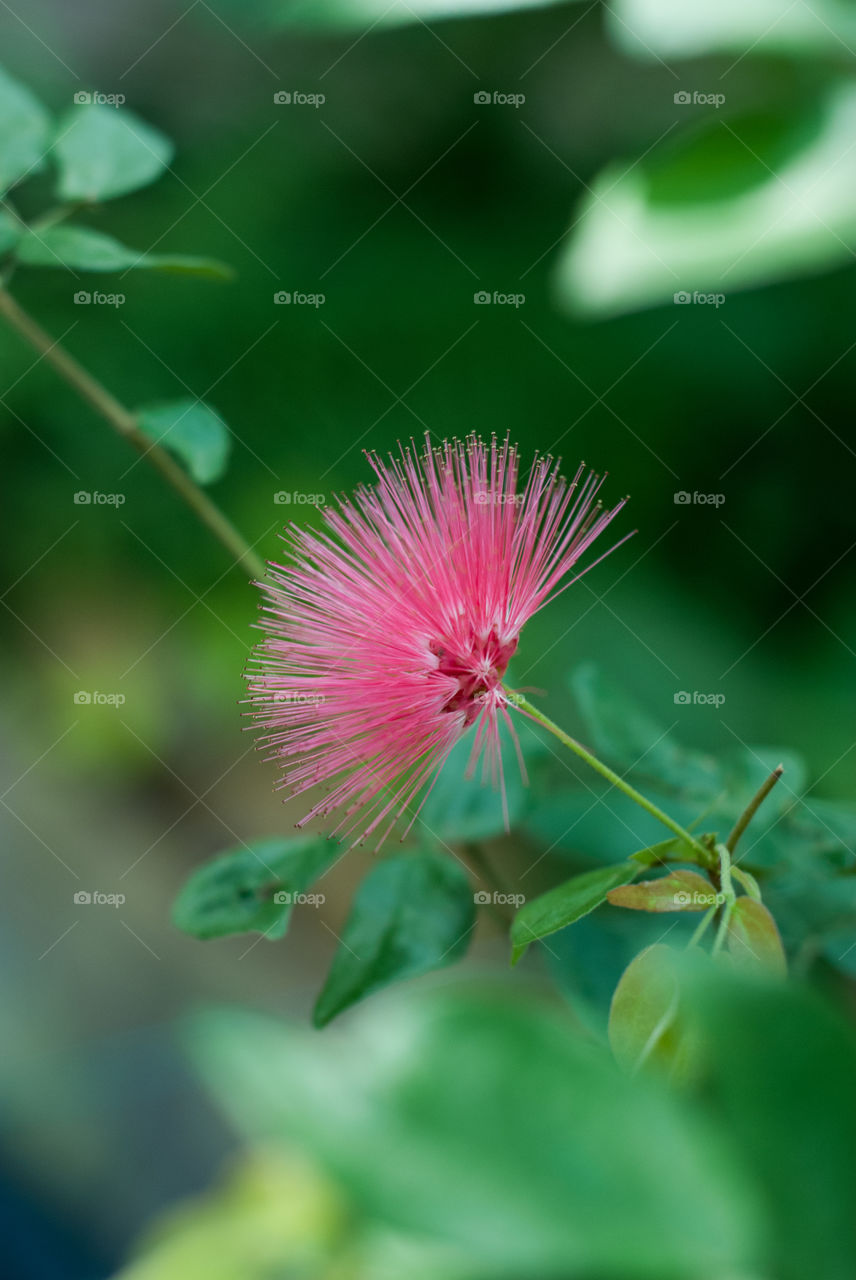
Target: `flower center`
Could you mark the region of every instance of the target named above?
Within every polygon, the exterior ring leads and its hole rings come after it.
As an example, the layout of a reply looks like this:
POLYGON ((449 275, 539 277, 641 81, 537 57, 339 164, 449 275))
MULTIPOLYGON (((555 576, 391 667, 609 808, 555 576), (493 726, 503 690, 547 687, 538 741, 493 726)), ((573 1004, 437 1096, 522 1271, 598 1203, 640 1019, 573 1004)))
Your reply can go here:
POLYGON ((461 647, 458 642, 435 640, 429 642, 429 648, 438 660, 437 671, 443 675, 457 682, 457 688, 444 705, 444 711, 466 710, 466 725, 470 724, 478 715, 480 699, 499 685, 518 643, 517 637, 501 641, 495 626, 485 637, 471 632, 469 646, 461 647))

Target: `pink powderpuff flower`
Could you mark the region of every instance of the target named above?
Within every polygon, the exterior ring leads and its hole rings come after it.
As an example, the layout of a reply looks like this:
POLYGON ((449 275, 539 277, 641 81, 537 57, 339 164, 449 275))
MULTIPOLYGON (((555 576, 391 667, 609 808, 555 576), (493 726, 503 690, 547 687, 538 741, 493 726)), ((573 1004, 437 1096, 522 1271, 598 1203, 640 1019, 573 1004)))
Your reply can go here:
POLYGON ((518 452, 508 441, 487 445, 474 436, 435 448, 405 448, 388 462, 367 453, 377 481, 323 513, 327 528, 319 532, 289 526, 283 536, 290 544, 291 564, 271 566, 259 625, 267 634, 254 653, 248 678, 252 717, 282 772, 279 785, 293 797, 323 784, 329 789, 297 825, 344 810, 335 832, 358 830, 355 844, 369 838, 389 819, 377 842, 378 848, 399 816, 408 811, 411 826, 429 791, 411 814, 411 804, 470 725, 477 725, 468 774, 484 752, 484 768, 504 790, 499 732, 501 718, 509 725, 522 770, 522 760, 508 709, 515 699, 501 684, 526 620, 580 577, 567 576, 625 503, 606 511, 596 497, 604 479, 580 467, 570 484, 550 457, 536 457, 525 483, 518 489, 518 452))

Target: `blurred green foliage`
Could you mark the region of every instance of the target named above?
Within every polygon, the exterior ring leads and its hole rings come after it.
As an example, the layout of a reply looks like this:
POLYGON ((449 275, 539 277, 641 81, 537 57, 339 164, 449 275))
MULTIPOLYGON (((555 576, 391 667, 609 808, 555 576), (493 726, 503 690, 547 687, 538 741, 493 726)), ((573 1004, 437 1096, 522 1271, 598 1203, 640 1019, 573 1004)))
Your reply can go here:
MULTIPOLYGON (((544 1276, 671 1277, 773 1275, 801 1280, 812 1265, 834 1280, 849 1276, 855 1245, 849 1199, 856 1119, 849 1080, 856 1061, 852 1031, 818 1000, 792 988, 747 983, 724 970, 713 979, 708 967, 683 966, 679 998, 696 1046, 695 1074, 668 1092, 655 1062, 633 1079, 619 1071, 601 1046, 581 1040, 564 1011, 530 998, 508 999, 489 986, 397 999, 329 1039, 235 1010, 205 1012, 188 1027, 187 1044, 214 1096, 249 1142, 279 1140, 324 1171, 351 1214, 326 1212, 325 1258, 307 1262, 307 1251, 319 1244, 319 1214, 332 1195, 318 1191, 318 1173, 307 1170, 300 1200, 315 1199, 298 1240, 281 1240, 290 1216, 271 1227, 247 1258, 280 1244, 279 1266, 307 1276, 388 1274, 373 1255, 383 1232, 393 1234, 418 1277, 544 1276), (806 1188, 806 1153, 814 1175, 806 1188)), ((239 1238, 244 1217, 219 1195, 208 1211, 239 1238)), ((169 1251, 155 1242, 151 1256, 163 1269, 138 1272, 172 1278, 169 1251)))
MULTIPOLYGON (((856 970, 856 907, 854 786, 851 555, 854 188, 851 5, 612 0, 608 5, 290 4, 283 0, 120 10, 85 0, 90 26, 50 0, 52 57, 23 23, 6 24, 0 85, 0 185, 24 220, 0 209, 0 254, 18 253, 14 295, 126 404, 159 407, 151 433, 181 455, 265 556, 278 557, 277 527, 318 514, 274 495, 332 494, 364 478, 361 448, 392 449, 399 438, 508 430, 520 444, 611 467, 617 492, 631 489, 639 537, 530 626, 514 680, 549 690, 551 707, 684 822, 724 834, 765 773, 783 757, 787 771, 742 845, 798 974, 845 998, 856 970), (108 273, 122 307, 75 306, 81 272, 108 273), (85 84, 128 94, 122 110, 72 102, 85 84), (110 199, 48 224, 58 175, 64 200, 110 199), (724 693, 723 711, 674 701, 692 689, 724 693), (525 294, 518 308, 473 303, 480 291, 525 294), (292 90, 325 95, 319 109, 272 100, 292 90), (324 295, 318 308, 274 303, 280 292, 324 295), (71 127, 46 164, 54 117, 71 127), (698 491, 724 497, 719 507, 674 499, 698 491), (180 416, 213 398, 217 417, 180 416)), ((653 1071, 622 1077, 603 1046, 609 1004, 627 962, 665 933, 658 915, 600 907, 549 938, 513 981, 553 976, 568 1001, 559 1009, 498 992, 378 1003, 322 1040, 282 1022, 284 1009, 306 1011, 335 944, 297 914, 286 952, 181 940, 166 925, 169 903, 187 871, 221 849, 282 828, 263 768, 241 757, 235 706, 255 602, 214 543, 43 364, 5 331, 0 351, 0 421, 5 455, 8 803, 2 814, 13 863, 7 1021, 25 1064, 59 1056, 59 1071, 14 1130, 28 1172, 113 1240, 183 1181, 209 1180, 217 1119, 183 1130, 183 1108, 132 1111, 125 1090, 149 1086, 151 1073, 90 1064, 104 1046, 220 990, 274 1011, 273 1022, 235 1011, 200 1020, 192 1036, 199 1068, 246 1141, 284 1140, 149 1239, 127 1276, 389 1276, 580 1275, 694 1278, 699 1275, 852 1276, 853 1043, 839 1015, 803 990, 698 980, 657 1043, 667 1056, 691 1036, 693 1070, 669 1093, 653 1071), (130 938, 77 927, 54 851, 96 887, 129 874, 130 938), (125 690, 123 713, 73 703, 77 689, 125 690), (122 492, 123 506, 75 506, 76 491, 122 492), (105 1125, 102 1093, 123 1100, 126 1128, 105 1125), (48 1108, 52 1139, 34 1136, 48 1108), (152 1133, 159 1152, 144 1183, 152 1133)), ((570 875, 592 873, 662 839, 660 827, 535 736, 524 746, 533 785, 524 791, 509 764, 511 838, 493 792, 443 773, 407 867, 442 843, 482 842, 531 901, 570 875)), ((231 893, 211 898, 229 928, 289 923, 249 879, 237 922, 231 893)), ((346 928, 354 854, 333 882, 329 930, 346 928)), ((383 980, 420 969, 392 930, 383 980)), ((508 963, 488 928, 474 940, 476 964, 508 963)), ((437 912, 464 920, 464 898, 452 892, 437 912)), ((683 942, 693 924, 678 913, 665 927, 683 942)))

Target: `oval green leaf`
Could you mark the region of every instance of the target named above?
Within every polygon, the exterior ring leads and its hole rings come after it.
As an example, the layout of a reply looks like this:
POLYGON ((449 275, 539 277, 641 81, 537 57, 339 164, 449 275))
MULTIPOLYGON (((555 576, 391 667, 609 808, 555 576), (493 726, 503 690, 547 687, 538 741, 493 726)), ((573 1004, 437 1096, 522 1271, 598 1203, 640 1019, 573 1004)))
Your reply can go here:
POLYGON ((630 909, 656 913, 671 912, 702 912, 719 903, 719 897, 709 881, 693 871, 679 869, 659 879, 621 886, 608 891, 607 899, 612 905, 630 909))
POLYGON ((52 122, 49 113, 28 89, 16 81, 0 67, 0 195, 4 194, 19 180, 42 169, 52 130, 52 122))
POLYGON ((137 411, 138 425, 153 441, 171 450, 184 462, 194 480, 201 484, 212 483, 221 477, 226 469, 231 448, 231 438, 227 428, 217 413, 205 404, 188 398, 145 407, 137 411))
POLYGON ((465 871, 448 856, 426 851, 414 854, 400 854, 387 858, 372 869, 360 885, 326 981, 312 1015, 316 1026, 323 1026, 347 1008, 384 986, 452 964, 466 952, 475 922, 474 894, 465 871))
POLYGON ((194 872, 175 900, 172 913, 173 923, 184 932, 203 940, 257 931, 272 941, 286 934, 296 895, 303 894, 339 855, 339 847, 329 840, 304 836, 262 840, 220 855, 194 872))
POLYGON ((765 905, 748 895, 737 900, 730 916, 727 935, 728 949, 736 964, 749 969, 763 969, 781 976, 785 975, 787 967, 786 956, 776 923, 765 905))
POLYGON ((53 150, 59 171, 58 195, 62 200, 92 202, 114 198, 143 187, 158 178, 171 161, 174 151, 173 145, 167 137, 125 108, 113 108, 98 104, 74 105, 60 121, 53 150))
POLYGON ((633 879, 640 867, 629 860, 616 866, 595 869, 577 876, 525 904, 516 914, 511 927, 512 965, 516 964, 525 953, 530 944, 564 928, 588 914, 605 901, 610 890, 633 879))
POLYGON ((144 269, 195 275, 224 280, 234 275, 229 267, 214 260, 182 255, 157 255, 138 251, 122 244, 112 237, 88 228, 63 225, 41 228, 33 226, 22 236, 17 252, 18 261, 27 266, 64 268, 95 272, 113 272, 131 269, 144 269))
POLYGON ((665 945, 657 944, 647 948, 634 958, 620 979, 611 1004, 608 1031, 610 1045, 620 1066, 633 1074, 652 1058, 666 1068, 673 1077, 686 1075, 692 1064, 694 1042, 678 1026, 680 992, 676 967, 676 953, 665 945))

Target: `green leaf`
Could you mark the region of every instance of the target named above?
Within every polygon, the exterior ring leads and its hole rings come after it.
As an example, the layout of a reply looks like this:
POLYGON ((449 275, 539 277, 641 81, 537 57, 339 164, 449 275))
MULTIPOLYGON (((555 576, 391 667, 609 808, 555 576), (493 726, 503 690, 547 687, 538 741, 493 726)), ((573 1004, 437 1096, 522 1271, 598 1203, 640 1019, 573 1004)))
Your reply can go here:
POLYGON ((248 932, 259 932, 274 941, 286 934, 296 895, 302 895, 339 855, 339 847, 331 841, 304 836, 287 839, 275 838, 258 841, 247 847, 237 848, 217 857, 193 873, 178 895, 173 908, 173 922, 182 931, 203 940, 248 932))
POLYGON ((230 433, 218 414, 206 404, 188 398, 147 406, 137 410, 137 420, 141 429, 156 442, 171 450, 185 463, 192 477, 200 484, 212 483, 221 477, 225 471, 231 448, 230 433))
POLYGON ((585 663, 572 673, 570 684, 593 740, 596 751, 608 758, 611 763, 627 770, 632 769, 635 775, 650 777, 660 784, 702 800, 715 796, 722 788, 722 776, 716 761, 712 757, 681 747, 659 722, 655 721, 613 682, 607 679, 594 663, 585 663))
POLYGON ((561 296, 573 312, 593 316, 612 315, 666 302, 683 323, 711 324, 735 291, 848 263, 856 247, 856 157, 848 148, 856 127, 856 86, 839 84, 815 110, 787 111, 764 129, 757 115, 725 118, 709 106, 703 126, 683 132, 674 148, 652 153, 638 165, 611 167, 594 178, 576 223, 575 233, 558 264, 557 284, 561 296))
POLYGON ((314 1008, 314 1025, 322 1027, 347 1008, 382 987, 453 963, 466 952, 475 920, 474 895, 465 871, 448 856, 427 852, 390 856, 372 869, 360 885, 326 981, 314 1008))
POLYGON ((512 964, 516 964, 525 953, 530 944, 564 928, 586 915, 605 901, 609 890, 629 882, 638 873, 639 867, 630 860, 616 866, 596 869, 577 876, 525 904, 515 915, 511 928, 512 964))
POLYGON ((675 837, 638 850, 638 851, 631 855, 631 859, 646 867, 660 865, 669 861, 687 861, 682 852, 687 849, 686 843, 675 837))
POLYGON ((19 180, 29 174, 39 172, 44 166, 44 157, 50 142, 52 123, 49 113, 26 87, 20 84, 0 68, 0 195, 4 194, 19 180))
POLYGON ((699 982, 687 991, 687 1001, 704 1030, 708 1093, 717 1100, 718 1122, 740 1138, 744 1161, 763 1191, 769 1214, 769 1256, 759 1274, 797 1280, 816 1275, 826 1280, 851 1280, 856 1252, 856 1225, 852 1189, 856 1182, 856 1044, 852 1026, 832 1007, 807 989, 791 984, 757 979, 720 969, 714 982, 699 982))
POLYGON ((611 1005, 608 1031, 610 1044, 617 1062, 625 1070, 633 1074, 649 1061, 654 1062, 674 1080, 685 1080, 696 1071, 699 1054, 699 1039, 679 1024, 680 990, 677 967, 678 958, 672 948, 656 943, 637 955, 624 972, 615 991, 611 1005))
POLYGON ((752 969, 762 968, 779 976, 785 976, 787 964, 784 950, 777 926, 771 914, 765 905, 751 897, 745 896, 738 899, 729 918, 727 938, 729 951, 739 966, 752 969))
POLYGON ((621 886, 607 892, 607 900, 613 905, 630 909, 656 913, 671 912, 702 912, 717 904, 718 898, 710 882, 695 872, 679 869, 660 879, 621 886))
POLYGON ((496 1280, 599 1277, 626 1280, 767 1275, 756 1254, 758 1195, 740 1171, 740 1143, 708 1121, 692 1100, 646 1077, 628 1080, 601 1045, 575 1036, 566 1010, 529 993, 518 1000, 502 990, 410 992, 381 1011, 368 1007, 333 1038, 241 1012, 198 1015, 188 1037, 196 1060, 225 1113, 245 1132, 268 1143, 277 1138, 311 1152, 345 1189, 360 1216, 423 1239, 442 1240, 464 1251, 471 1265, 463 1274, 496 1280))
POLYGON ((548 7, 566 0, 310 0, 300 0, 296 3, 285 0, 263 0, 263 13, 271 24, 294 27, 350 30, 356 28, 362 31, 379 26, 398 26, 452 19, 548 7))
POLYGON ((811 4, 782 5, 778 0, 721 0, 712 7, 687 5, 681 0, 613 0, 605 13, 610 35, 623 50, 643 59, 697 58, 725 51, 793 54, 803 58, 826 54, 839 56, 856 42, 856 15, 847 0, 812 0, 811 4))
MULTIPOLYGON (((708 866, 717 865, 718 861, 715 854, 711 852, 709 858, 702 860, 702 856, 696 848, 678 836, 638 850, 630 857, 644 867, 658 866, 670 862, 693 862, 708 866)), ((702 837, 703 841, 711 837, 702 837)))
MULTIPOLYGON (((467 766, 471 755, 474 733, 471 729, 452 749, 417 818, 416 827, 444 842, 478 841, 503 834, 506 830, 501 792, 483 777, 480 764, 472 777, 466 777, 467 766)), ((510 826, 514 825, 524 811, 526 794, 515 752, 504 725, 499 734, 503 756, 506 799, 510 826)))
POLYGON ((88 228, 58 225, 41 229, 36 224, 22 239, 16 256, 23 265, 43 267, 62 267, 95 272, 113 272, 136 268, 222 279, 230 279, 233 273, 229 267, 214 260, 181 255, 165 255, 142 253, 123 245, 112 237, 88 228))
POLYGON ((95 104, 73 106, 60 121, 53 150, 59 169, 58 195, 64 200, 95 202, 120 196, 149 184, 160 176, 173 157, 174 149, 169 139, 125 108, 116 108, 95 104))

